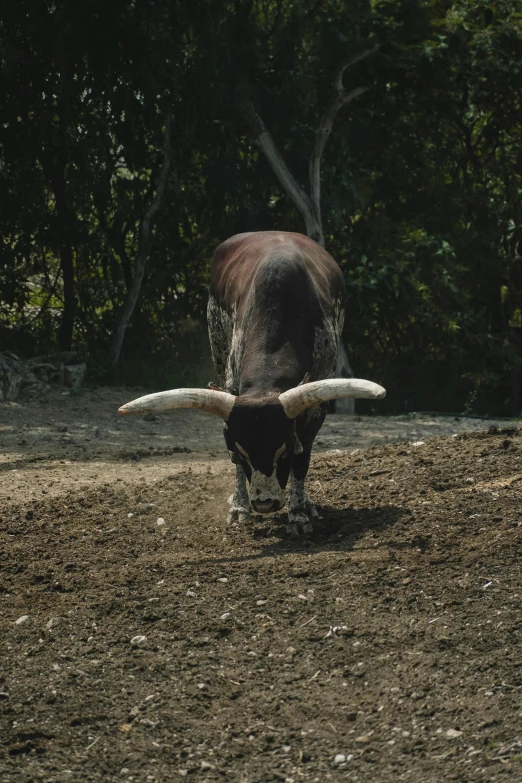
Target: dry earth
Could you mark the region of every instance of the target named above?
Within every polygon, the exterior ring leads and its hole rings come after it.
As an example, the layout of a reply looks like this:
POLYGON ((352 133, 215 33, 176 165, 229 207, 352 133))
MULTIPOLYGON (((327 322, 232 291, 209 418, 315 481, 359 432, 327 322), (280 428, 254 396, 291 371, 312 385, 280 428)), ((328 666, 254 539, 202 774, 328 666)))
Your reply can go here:
POLYGON ((309 478, 309 492, 320 508, 321 520, 310 540, 289 540, 284 533, 284 516, 260 517, 247 529, 225 524, 226 501, 234 483, 218 420, 193 411, 145 419, 118 419, 115 408, 138 394, 127 390, 100 390, 77 396, 55 394, 42 402, 0 405, 1 636, 0 683, 0 770, 2 783, 105 783, 115 781, 287 781, 409 781, 419 783, 522 781, 522 568, 522 431, 505 423, 447 417, 330 417, 321 433, 309 478))

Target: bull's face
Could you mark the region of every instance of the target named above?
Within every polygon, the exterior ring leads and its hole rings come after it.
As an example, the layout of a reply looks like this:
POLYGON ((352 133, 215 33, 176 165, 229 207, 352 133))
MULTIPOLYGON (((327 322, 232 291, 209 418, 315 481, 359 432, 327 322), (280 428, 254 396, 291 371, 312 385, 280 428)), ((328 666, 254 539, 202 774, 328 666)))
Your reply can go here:
POLYGON ((287 417, 280 402, 276 399, 270 402, 238 398, 225 425, 224 433, 226 444, 233 462, 241 465, 249 483, 249 496, 252 507, 257 513, 270 513, 281 509, 285 502, 285 488, 287 484, 297 443, 294 421, 287 417))

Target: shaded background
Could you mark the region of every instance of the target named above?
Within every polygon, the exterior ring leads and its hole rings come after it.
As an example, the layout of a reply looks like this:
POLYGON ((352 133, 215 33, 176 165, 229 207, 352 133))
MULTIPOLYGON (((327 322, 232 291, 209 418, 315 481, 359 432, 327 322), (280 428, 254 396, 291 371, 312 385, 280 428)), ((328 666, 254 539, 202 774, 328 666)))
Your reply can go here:
POLYGON ((441 410, 519 416, 522 358, 522 10, 516 0, 443 2, 414 0, 265 2, 70 1, 34 2, 6 0, 0 16, 0 348, 26 357, 74 348, 89 362, 91 380, 159 386, 207 382, 211 376, 205 320, 209 263, 216 244, 235 232, 265 229, 306 231, 302 214, 282 186, 261 147, 244 100, 267 131, 296 182, 307 192, 309 164, 321 121, 335 97, 334 83, 344 65, 343 89, 362 93, 338 111, 322 159, 322 221, 325 245, 341 265, 347 285, 347 319, 344 337, 355 374, 383 383, 389 391, 378 411, 441 410), (114 335, 127 316, 121 352, 115 351, 114 335), (129 317, 133 288, 137 299, 129 317))

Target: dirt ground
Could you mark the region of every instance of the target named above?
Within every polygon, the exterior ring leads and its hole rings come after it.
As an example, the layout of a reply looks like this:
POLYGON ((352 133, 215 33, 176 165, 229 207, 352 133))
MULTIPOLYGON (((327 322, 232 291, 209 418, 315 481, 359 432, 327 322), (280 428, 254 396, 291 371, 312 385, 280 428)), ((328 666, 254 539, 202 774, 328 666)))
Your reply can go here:
POLYGON ((284 514, 257 518, 248 528, 226 525, 227 498, 233 489, 233 466, 228 462, 219 420, 198 412, 181 411, 149 418, 118 418, 116 408, 140 392, 104 388, 76 395, 56 393, 39 402, 0 405, 0 634, 0 778, 3 783, 79 783, 196 781, 285 782, 359 781, 420 783, 522 781, 522 430, 505 422, 416 415, 397 417, 330 417, 320 434, 308 482, 309 493, 320 509, 320 522, 310 539, 291 540, 284 533, 284 514))

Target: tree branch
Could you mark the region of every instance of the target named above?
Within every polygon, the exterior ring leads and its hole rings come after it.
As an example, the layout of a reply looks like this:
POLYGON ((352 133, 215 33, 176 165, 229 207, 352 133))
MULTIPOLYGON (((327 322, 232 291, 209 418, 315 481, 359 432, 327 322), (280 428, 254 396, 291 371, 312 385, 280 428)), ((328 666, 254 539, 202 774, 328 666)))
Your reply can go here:
POLYGON ((236 105, 253 143, 261 149, 280 183, 302 215, 305 223, 307 235, 324 246, 320 200, 321 194, 320 172, 322 155, 328 138, 331 132, 335 118, 342 107, 347 105, 370 88, 361 86, 346 93, 343 84, 343 77, 346 70, 375 53, 381 47, 378 43, 373 48, 364 51, 354 57, 340 69, 335 81, 336 93, 334 99, 321 119, 309 165, 309 176, 310 190, 309 194, 301 187, 294 177, 250 98, 248 84, 244 81, 239 84, 236 93, 236 105))
POLYGON ((313 214, 313 208, 309 197, 297 182, 287 166, 275 144, 272 137, 266 129, 255 141, 256 145, 262 149, 278 180, 301 213, 305 221, 307 232, 310 236, 314 228, 315 217, 313 214))
POLYGON ((157 182, 157 188, 155 197, 151 205, 145 214, 141 224, 140 235, 140 251, 149 240, 150 223, 160 207, 164 197, 171 161, 171 142, 170 138, 171 132, 171 123, 172 117, 170 111, 166 117, 164 136, 164 161, 157 182))
POLYGON ((359 87, 345 93, 343 82, 344 73, 349 68, 377 52, 381 45, 377 44, 371 49, 367 49, 354 57, 340 69, 335 80, 336 95, 322 117, 316 136, 314 148, 310 159, 309 168, 310 194, 313 210, 317 218, 318 223, 322 226, 321 205, 321 165, 322 155, 327 141, 332 130, 334 121, 340 109, 350 103, 369 89, 368 87, 359 87))
POLYGON ((359 54, 354 57, 340 69, 335 84, 338 91, 344 90, 343 84, 344 72, 354 65, 372 55, 376 53, 380 48, 380 44, 376 44, 372 49, 365 50, 359 54))
POLYGON ((296 180, 286 164, 272 137, 250 99, 245 93, 246 87, 242 86, 237 102, 238 108, 252 140, 263 152, 279 182, 303 216, 307 234, 318 241, 318 232, 322 235, 316 219, 310 198, 296 180))
POLYGON ((171 126, 171 113, 169 112, 166 119, 164 137, 164 161, 157 180, 156 194, 152 203, 142 219, 140 226, 139 242, 134 274, 131 287, 124 305, 118 325, 114 333, 109 355, 110 364, 113 369, 118 363, 125 334, 128 327, 139 297, 151 246, 150 229, 152 220, 160 207, 164 197, 171 161, 171 144, 170 140, 171 126))
POLYGON ((314 148, 309 165, 310 193, 314 209, 318 216, 319 221, 321 221, 321 165, 322 155, 327 141, 332 130, 335 118, 342 107, 347 105, 357 97, 367 91, 369 87, 359 87, 346 94, 342 93, 336 96, 322 118, 316 137, 314 148))

